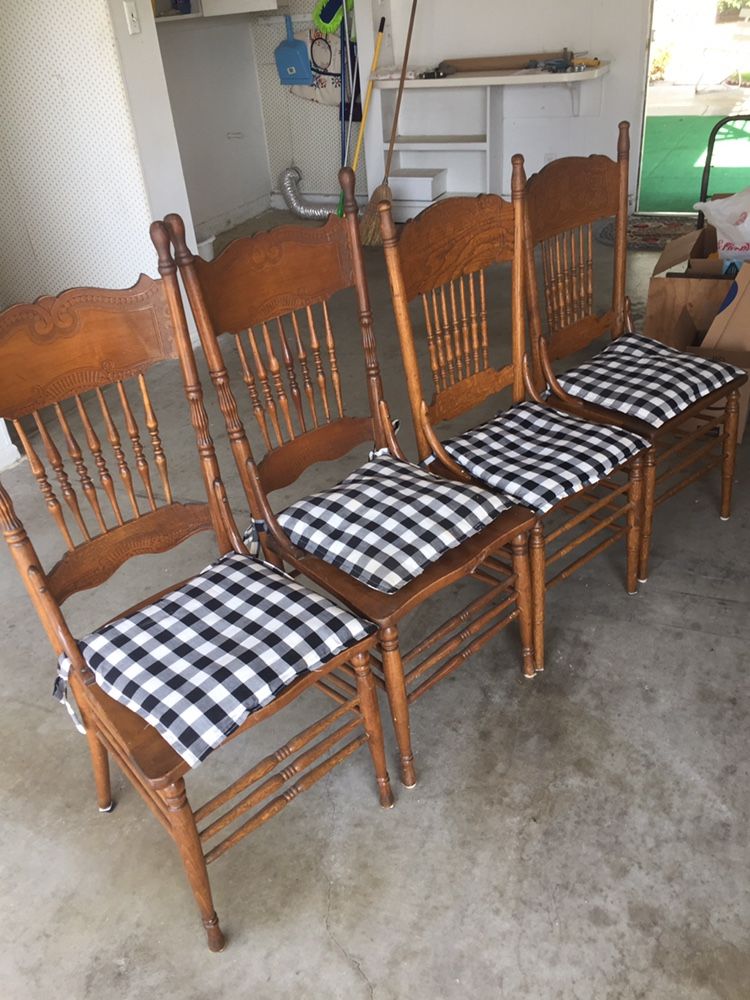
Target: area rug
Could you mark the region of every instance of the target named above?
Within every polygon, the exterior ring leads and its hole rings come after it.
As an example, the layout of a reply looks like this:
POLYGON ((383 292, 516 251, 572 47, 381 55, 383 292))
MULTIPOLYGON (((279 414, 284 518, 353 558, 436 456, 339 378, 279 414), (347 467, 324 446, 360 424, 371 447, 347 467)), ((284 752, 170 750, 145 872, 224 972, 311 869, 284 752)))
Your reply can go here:
MULTIPOLYGON (((661 251, 669 241, 690 231, 695 228, 695 216, 634 215, 629 218, 628 227, 628 250, 661 251)), ((614 220, 604 225, 597 235, 598 241, 607 246, 614 246, 615 230, 614 220)))

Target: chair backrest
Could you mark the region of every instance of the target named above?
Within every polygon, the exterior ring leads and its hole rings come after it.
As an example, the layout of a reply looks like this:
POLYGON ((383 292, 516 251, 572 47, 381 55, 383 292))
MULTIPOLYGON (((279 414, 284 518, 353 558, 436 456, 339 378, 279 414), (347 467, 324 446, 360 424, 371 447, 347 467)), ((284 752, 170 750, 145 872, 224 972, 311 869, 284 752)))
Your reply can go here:
MULTIPOLYGON (((364 441, 382 448, 387 442, 381 418, 382 390, 353 191, 354 177, 348 168, 340 173, 345 197, 345 218, 331 216, 322 227, 286 226, 232 242, 215 260, 208 262, 194 255, 186 246, 184 225, 178 215, 169 215, 165 221, 219 401, 234 457, 254 517, 268 518, 267 494, 292 483, 309 467, 321 461, 339 458, 364 441), (330 299, 345 289, 355 289, 369 405, 359 416, 349 416, 343 403, 347 388, 340 375, 330 299), (252 415, 257 426, 255 457, 231 385, 221 341, 233 344, 252 415)), ((352 334, 345 328, 339 335, 339 347, 352 334)))
POLYGON ((539 339, 543 333, 535 255, 536 248, 541 256, 548 353, 551 361, 577 352, 607 332, 615 339, 625 328, 625 286, 627 243, 629 132, 628 122, 620 122, 616 161, 602 155, 562 158, 551 162, 528 180, 524 202, 527 219, 526 244, 527 280, 532 356, 535 378, 539 375, 539 339), (594 277, 594 224, 614 217, 614 258, 610 305, 602 312, 597 311, 594 277))
MULTIPOLYGON (((14 426, 49 513, 61 536, 63 555, 45 571, 7 492, 0 486, 0 524, 26 586, 55 650, 80 660, 59 606, 72 594, 102 584, 133 556, 166 551, 201 530, 215 529, 224 552, 229 546, 216 500, 184 504, 173 496, 164 444, 146 376, 153 364, 177 357, 177 340, 187 332, 175 330, 169 314, 168 292, 163 281, 144 276, 128 290, 78 288, 28 304, 17 304, 0 314, 0 415, 14 426)), ((204 484, 212 489, 220 481, 200 395, 190 399, 193 424, 201 444, 204 484)))
POLYGON ((426 418, 431 425, 451 419, 470 410, 504 388, 512 385, 514 402, 524 398, 522 367, 524 349, 523 256, 523 216, 519 204, 525 185, 522 155, 513 156, 512 203, 496 195, 450 198, 438 201, 404 226, 399 236, 394 225, 389 202, 379 206, 387 267, 420 459, 427 457, 432 451, 424 433, 422 407, 427 404, 426 418), (501 263, 511 263, 511 362, 500 368, 492 366, 489 349, 500 333, 490 329, 487 296, 488 268, 501 263), (420 299, 432 381, 432 396, 428 403, 422 384, 414 329, 408 303, 420 299))

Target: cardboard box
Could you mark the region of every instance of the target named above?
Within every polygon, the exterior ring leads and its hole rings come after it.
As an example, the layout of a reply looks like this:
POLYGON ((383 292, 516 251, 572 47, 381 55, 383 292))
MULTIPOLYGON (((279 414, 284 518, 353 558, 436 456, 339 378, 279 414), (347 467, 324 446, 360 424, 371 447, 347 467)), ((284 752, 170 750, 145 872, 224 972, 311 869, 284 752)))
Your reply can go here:
MULTIPOLYGON (((750 264, 743 264, 735 280, 717 277, 710 267, 714 262, 699 255, 715 249, 715 231, 708 227, 670 242, 659 258, 650 283, 644 333, 672 347, 700 356, 726 361, 750 372, 750 264), (680 264, 684 266, 684 276, 666 273, 680 264)), ((739 438, 742 442, 750 407, 750 381, 740 388, 739 438)))
POLYGON ((704 227, 669 242, 659 257, 650 280, 644 329, 644 334, 673 347, 684 347, 684 340, 678 327, 686 314, 696 330, 703 332, 707 330, 726 296, 732 280, 721 276, 722 262, 708 256, 716 251, 716 234, 713 227, 704 227))

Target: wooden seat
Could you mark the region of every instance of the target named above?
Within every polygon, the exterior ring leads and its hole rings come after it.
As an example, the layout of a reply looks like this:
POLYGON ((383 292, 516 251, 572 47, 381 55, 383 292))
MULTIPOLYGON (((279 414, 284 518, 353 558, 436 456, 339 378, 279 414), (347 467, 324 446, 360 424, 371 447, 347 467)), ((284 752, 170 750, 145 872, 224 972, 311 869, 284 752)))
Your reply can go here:
POLYGON ((519 204, 524 189, 523 158, 513 157, 513 205, 496 195, 441 200, 396 232, 389 204, 380 204, 381 224, 391 290, 420 459, 449 477, 485 483, 532 507, 540 515, 530 540, 534 595, 535 653, 538 670, 543 664, 544 589, 561 580, 619 539, 627 538, 627 590, 635 592, 640 506, 640 454, 645 444, 638 436, 607 425, 579 404, 576 414, 559 414, 544 401, 524 402, 523 361, 524 356, 523 215, 519 204), (510 336, 503 338, 493 294, 502 287, 510 290, 510 336), (491 405, 500 412, 479 426, 471 426, 478 407, 491 405), (444 425, 459 419, 471 429, 447 436, 444 425), (428 402, 422 372, 430 371, 432 395, 428 402), (504 353, 510 362, 499 363, 504 353))
POLYGON ((207 498, 200 502, 178 500, 173 492, 155 406, 146 377, 153 364, 177 357, 177 338, 185 333, 172 327, 165 283, 144 276, 129 290, 80 288, 0 313, 0 414, 15 426, 48 511, 62 538, 61 558, 45 568, 5 489, 0 485, 0 525, 22 579, 59 662, 59 697, 73 696, 87 736, 100 811, 112 810, 108 759, 112 757, 177 844, 212 950, 222 950, 225 941, 213 906, 207 866, 367 741, 372 757, 382 805, 392 805, 376 692, 368 658, 376 627, 302 587, 275 568, 249 555, 228 510, 194 367, 183 372, 190 388, 190 415, 197 439, 194 484, 207 498), (163 553, 204 530, 215 533, 216 561, 191 578, 164 587, 163 569, 157 592, 84 636, 73 637, 62 606, 72 595, 101 586, 135 555, 163 553), (294 702, 310 688, 327 695, 332 706, 324 715, 312 705, 309 723, 194 810, 189 803, 185 778, 206 756, 294 702))
POLYGON ((549 387, 557 404, 567 408, 578 400, 596 407, 611 420, 646 437, 652 444, 644 459, 644 509, 638 573, 639 581, 646 581, 655 507, 715 468, 721 467, 721 517, 730 516, 737 436, 739 386, 748 379, 745 372, 730 365, 681 353, 633 333, 625 291, 627 250, 629 125, 624 121, 620 123, 616 161, 602 155, 563 158, 550 163, 528 180, 524 204, 527 217, 527 278, 533 386, 538 393, 549 387), (594 286, 595 223, 615 216, 615 244, 611 286, 603 290, 594 286), (589 362, 555 376, 553 362, 564 359, 607 335, 615 342, 589 362), (540 306, 535 249, 541 258, 544 311, 540 306))
MULTIPOLYGON (((347 170, 341 175, 345 193, 345 218, 330 217, 321 228, 285 227, 234 242, 211 263, 194 256, 186 246, 182 219, 171 215, 165 220, 218 398, 248 504, 268 556, 294 568, 379 625, 380 656, 376 671, 387 691, 397 739, 402 781, 408 788, 416 784, 408 706, 511 621, 520 620, 523 668, 528 677, 535 672, 531 642, 527 532, 534 520, 531 513, 485 491, 448 484, 407 462, 397 444, 382 390, 353 191, 353 174, 347 170), (450 584, 465 578, 476 580, 478 593, 411 647, 403 650, 399 630, 405 616, 450 584), (283 510, 269 495, 292 486, 311 468, 325 475, 325 461, 345 462, 349 476, 313 496, 304 494, 283 510), (248 415, 254 426, 252 447, 230 379, 229 367, 247 392, 248 415), (361 379, 342 379, 337 354, 342 350, 362 357, 361 379), (334 298, 339 292, 352 320, 334 335, 334 298), (373 446, 371 458, 362 464, 353 449, 373 446)), ((173 264, 167 247, 157 242, 161 271, 170 281, 173 264)))

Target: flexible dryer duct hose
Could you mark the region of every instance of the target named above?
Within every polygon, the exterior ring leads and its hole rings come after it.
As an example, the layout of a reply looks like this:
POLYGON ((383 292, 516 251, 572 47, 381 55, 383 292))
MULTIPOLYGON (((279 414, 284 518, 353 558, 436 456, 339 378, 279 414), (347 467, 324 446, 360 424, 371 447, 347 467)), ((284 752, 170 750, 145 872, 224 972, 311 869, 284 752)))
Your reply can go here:
POLYGON ((298 168, 291 165, 282 172, 280 180, 281 191, 288 208, 300 217, 308 219, 323 219, 336 210, 336 206, 312 206, 304 203, 301 197, 298 186, 301 179, 301 174, 298 168))

